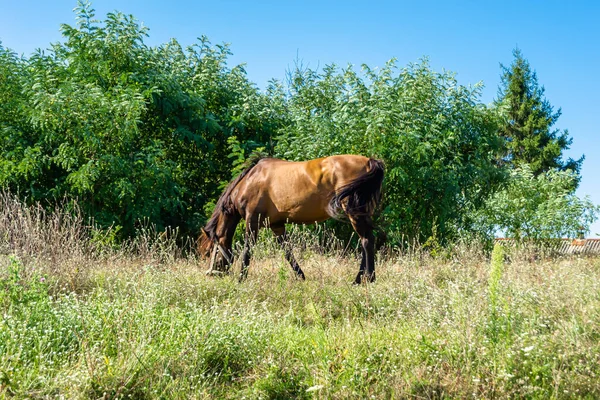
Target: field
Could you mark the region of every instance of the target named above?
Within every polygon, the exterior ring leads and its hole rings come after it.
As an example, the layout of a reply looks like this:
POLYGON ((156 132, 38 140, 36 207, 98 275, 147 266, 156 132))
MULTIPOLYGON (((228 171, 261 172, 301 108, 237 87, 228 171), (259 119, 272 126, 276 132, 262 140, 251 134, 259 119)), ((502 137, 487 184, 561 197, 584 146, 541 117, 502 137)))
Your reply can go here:
POLYGON ((545 258, 495 249, 492 258, 472 246, 456 247, 453 252, 434 257, 419 251, 379 254, 377 283, 357 287, 350 285, 359 264, 353 249, 334 248, 321 253, 315 239, 302 232, 295 233, 296 254, 307 275, 307 282, 296 281, 282 254, 267 236, 257 246, 248 281, 240 285, 233 277, 211 278, 204 276, 206 262, 180 254, 169 238, 149 232, 124 246, 109 248, 106 237, 87 236, 79 220, 60 213, 46 215, 40 210, 23 208, 5 198, 0 220, 2 253, 0 262, 0 398, 267 398, 599 398, 600 390, 600 258, 545 258))

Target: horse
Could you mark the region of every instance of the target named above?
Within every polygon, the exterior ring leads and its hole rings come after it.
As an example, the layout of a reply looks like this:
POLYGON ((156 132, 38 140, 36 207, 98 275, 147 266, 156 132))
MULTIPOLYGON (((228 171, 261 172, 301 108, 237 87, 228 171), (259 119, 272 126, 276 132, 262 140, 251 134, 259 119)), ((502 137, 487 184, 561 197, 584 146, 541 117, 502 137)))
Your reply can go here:
POLYGON ((256 240, 260 228, 267 227, 271 229, 297 277, 304 280, 305 275, 294 257, 291 246, 287 239, 285 223, 311 224, 321 222, 333 217, 346 216, 360 238, 362 249, 362 260, 354 284, 375 281, 375 258, 373 213, 380 202, 382 183, 384 176, 384 163, 380 160, 357 155, 337 155, 307 161, 295 162, 272 158, 255 159, 227 186, 220 197, 210 218, 202 229, 198 242, 198 252, 206 258, 210 255, 209 274, 228 273, 233 260, 232 241, 236 227, 241 220, 245 221, 245 239, 242 257, 242 266, 239 281, 246 280, 251 256, 251 246, 256 240))

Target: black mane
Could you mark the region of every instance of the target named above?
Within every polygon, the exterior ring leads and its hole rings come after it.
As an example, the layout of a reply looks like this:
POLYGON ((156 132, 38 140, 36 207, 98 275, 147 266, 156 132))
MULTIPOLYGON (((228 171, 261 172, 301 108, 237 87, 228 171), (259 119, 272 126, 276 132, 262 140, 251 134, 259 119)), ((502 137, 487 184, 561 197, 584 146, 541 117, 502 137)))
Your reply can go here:
POLYGON ((204 230, 212 241, 218 240, 216 231, 219 219, 222 214, 228 215, 232 215, 236 212, 234 203, 231 197, 233 191, 238 184, 263 157, 253 157, 248 159, 247 166, 235 179, 231 181, 217 201, 213 213, 204 228, 204 230))

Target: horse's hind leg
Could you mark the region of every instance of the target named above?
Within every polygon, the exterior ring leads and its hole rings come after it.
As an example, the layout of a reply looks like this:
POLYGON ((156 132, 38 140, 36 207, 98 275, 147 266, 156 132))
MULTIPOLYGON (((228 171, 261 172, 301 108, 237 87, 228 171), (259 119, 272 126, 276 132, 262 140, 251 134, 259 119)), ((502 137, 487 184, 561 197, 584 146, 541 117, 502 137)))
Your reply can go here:
POLYGON ((353 227, 361 239, 362 251, 362 258, 360 268, 355 280, 355 284, 361 284, 363 277, 368 282, 374 282, 376 278, 375 271, 375 254, 374 245, 375 239, 373 233, 373 224, 371 218, 367 216, 351 216, 350 219, 353 227))
POLYGON ((256 242, 257 237, 259 228, 259 225, 257 221, 246 220, 246 227, 244 248, 242 256, 242 265, 239 280, 241 282, 247 278, 251 255, 251 248, 256 242))
POLYGON ((276 236, 277 241, 284 251, 286 260, 290 263, 291 267, 300 279, 305 280, 305 276, 299 265, 294 257, 291 245, 288 240, 288 237, 285 230, 285 226, 283 227, 272 227, 272 230, 276 236))

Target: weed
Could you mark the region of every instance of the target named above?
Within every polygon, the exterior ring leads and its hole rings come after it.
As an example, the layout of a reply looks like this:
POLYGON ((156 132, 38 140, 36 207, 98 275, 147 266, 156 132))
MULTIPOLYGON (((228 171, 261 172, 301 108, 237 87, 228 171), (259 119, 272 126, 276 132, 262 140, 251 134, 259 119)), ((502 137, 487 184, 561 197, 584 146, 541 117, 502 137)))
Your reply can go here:
POLYGON ((0 397, 33 398, 316 398, 595 398, 600 397, 600 295, 600 264, 597 257, 523 258, 513 252, 508 260, 501 247, 494 248, 491 262, 480 248, 462 244, 445 257, 411 248, 378 255, 378 281, 371 285, 355 287, 350 284, 360 262, 355 248, 333 243, 325 253, 320 249, 324 235, 314 236, 307 229, 289 230, 293 249, 307 276, 306 282, 296 281, 272 235, 262 235, 256 247, 248 281, 238 284, 234 277, 207 278, 201 270, 207 266, 179 247, 176 230, 163 235, 147 226, 136 240, 116 246, 110 235, 102 238, 69 209, 48 214, 0 195, 0 316, 0 397))

